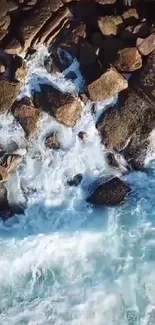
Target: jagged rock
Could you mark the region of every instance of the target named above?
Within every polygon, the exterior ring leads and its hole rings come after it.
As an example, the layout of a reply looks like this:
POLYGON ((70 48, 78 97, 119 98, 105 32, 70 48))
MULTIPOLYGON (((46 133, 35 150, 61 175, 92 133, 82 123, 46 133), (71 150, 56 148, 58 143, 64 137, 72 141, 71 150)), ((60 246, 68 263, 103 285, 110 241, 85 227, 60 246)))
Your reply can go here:
POLYGON ((21 163, 23 161, 23 157, 17 154, 8 154, 7 152, 3 151, 1 151, 0 154, 0 180, 3 182, 7 181, 8 179, 11 175, 21 163))
POLYGON ((128 162, 136 160, 141 159, 142 156, 145 157, 146 151, 144 147, 144 144, 149 137, 150 134, 155 127, 155 112, 154 108, 147 99, 143 93, 140 97, 134 90, 130 89, 119 97, 119 103, 113 107, 110 108, 105 111, 100 119, 97 124, 97 129, 101 132, 102 140, 105 145, 109 150, 118 152, 122 154, 128 162))
POLYGON ((148 57, 142 68, 136 75, 132 76, 131 81, 132 87, 134 87, 137 91, 140 89, 148 96, 150 100, 155 101, 155 72, 154 74, 155 68, 155 51, 153 51, 148 57))
POLYGON ((118 71, 123 72, 132 72, 136 70, 141 68, 142 66, 142 58, 136 47, 132 47, 130 48, 126 48, 120 51, 118 54, 117 60, 115 61, 114 65, 118 71))
POLYGON ((7 112, 13 103, 15 101, 20 89, 20 85, 19 83, 11 82, 7 79, 1 76, 0 77, 0 114, 7 112))
POLYGON ((139 15, 137 11, 138 10, 134 8, 130 8, 132 9, 129 9, 122 14, 122 16, 124 23, 128 25, 136 23, 139 19, 139 15))
POLYGON ((136 44, 138 49, 141 54, 145 56, 149 54, 154 50, 155 50, 155 34, 152 34, 147 37, 148 38, 143 39, 139 38, 137 40, 137 44, 136 44))
POLYGON ((58 139, 58 135, 57 132, 53 132, 52 134, 46 137, 45 141, 45 145, 47 148, 56 150, 60 149, 60 143, 58 139))
POLYGON ((0 183, 0 218, 4 221, 13 215, 13 214, 9 205, 8 199, 7 196, 7 190, 4 184, 0 183))
POLYGON ((106 160, 109 166, 116 168, 119 168, 119 166, 118 162, 115 157, 114 153, 110 152, 109 151, 106 155, 106 160))
POLYGON ((101 205, 114 206, 120 204, 131 190, 129 185, 124 182, 120 179, 116 177, 114 177, 108 181, 98 186, 92 194, 87 198, 87 202, 96 205, 101 205))
POLYGON ((112 67, 98 79, 88 86, 88 90, 89 98, 93 101, 102 101, 112 97, 115 95, 128 87, 128 83, 127 80, 114 68, 112 67))
POLYGON ((103 35, 107 36, 112 35, 116 35, 118 34, 120 25, 122 25, 123 21, 121 17, 122 16, 104 16, 106 17, 101 17, 98 21, 98 25, 100 29, 103 34, 103 35))
POLYGON ((56 118, 57 121, 69 127, 73 127, 76 123, 76 122, 80 117, 82 112, 82 108, 81 103, 78 99, 74 98, 70 93, 63 93, 57 89, 50 85, 46 84, 42 84, 41 86, 40 84, 41 91, 39 92, 34 91, 33 98, 34 105, 39 108, 43 110, 52 116, 56 118))
POLYGON ((78 186, 81 182, 83 178, 84 177, 80 174, 75 175, 72 179, 71 179, 67 181, 67 184, 70 186, 78 186))
POLYGON ((25 98, 20 101, 16 101, 12 107, 11 110, 13 115, 23 129, 27 137, 31 137, 34 136, 39 128, 40 122, 40 118, 41 114, 40 110, 31 105, 33 104, 29 102, 29 99, 25 98))

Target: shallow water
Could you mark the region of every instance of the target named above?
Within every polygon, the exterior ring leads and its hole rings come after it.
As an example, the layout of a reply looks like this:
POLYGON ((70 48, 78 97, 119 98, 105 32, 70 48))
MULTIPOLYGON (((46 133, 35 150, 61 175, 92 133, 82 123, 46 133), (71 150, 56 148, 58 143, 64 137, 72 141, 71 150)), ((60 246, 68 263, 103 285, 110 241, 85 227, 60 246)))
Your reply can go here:
MULTIPOLYGON (((116 208, 94 208, 84 201, 91 188, 91 184, 99 177, 106 176, 113 172, 108 169, 105 158, 105 149, 101 144, 101 140, 95 128, 96 118, 109 103, 101 103, 97 105, 96 114, 91 115, 91 103, 84 108, 84 114, 73 130, 65 127, 46 115, 43 116, 39 135, 29 143, 28 153, 24 162, 9 182, 8 187, 10 201, 25 203, 25 198, 22 192, 22 188, 26 189, 28 194, 27 208, 24 215, 16 216, 5 223, 0 223, 0 324, 5 325, 155 325, 155 199, 155 170, 153 162, 148 174, 137 172, 123 177, 131 184, 132 193, 122 205, 116 208), (44 145, 45 134, 57 129, 62 148, 59 152, 45 150, 44 145), (66 186, 66 180, 79 172, 84 176, 81 185, 75 188, 66 186), (78 131, 86 131, 89 135, 89 141, 85 144, 77 137, 78 131)), ((77 93, 84 83, 78 69, 78 62, 73 62, 71 67, 79 74, 75 85, 60 75, 51 76, 46 73, 41 63, 43 57, 46 53, 46 49, 42 48, 30 64, 30 72, 28 80, 23 87, 21 95, 30 93, 33 87, 37 87, 40 82, 45 82, 53 83, 62 90, 77 93)), ((24 134, 20 126, 15 122, 11 116, 3 116, 0 123, 0 142, 7 143, 11 137, 19 143, 24 141, 24 134)), ((154 134, 152 132, 151 141, 153 147, 154 134)), ((115 170, 114 174, 119 175, 119 171, 115 170)))

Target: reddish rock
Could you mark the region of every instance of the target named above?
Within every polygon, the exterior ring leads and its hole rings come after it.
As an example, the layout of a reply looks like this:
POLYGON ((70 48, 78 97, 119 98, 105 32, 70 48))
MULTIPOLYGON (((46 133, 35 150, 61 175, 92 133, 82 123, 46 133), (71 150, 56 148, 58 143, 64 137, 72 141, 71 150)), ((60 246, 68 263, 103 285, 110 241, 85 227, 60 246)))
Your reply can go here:
POLYGON ((118 54, 117 60, 115 61, 114 65, 118 71, 123 72, 132 72, 141 68, 142 66, 142 58, 138 51, 136 47, 132 47, 134 48, 126 48, 120 51, 118 54))
POLYGON ((41 112, 36 108, 32 106, 26 98, 20 101, 16 101, 12 107, 11 111, 15 118, 21 126, 23 129, 27 137, 30 137, 35 135, 39 127, 40 123, 40 118, 41 112))
POLYGON ((114 68, 112 67, 106 72, 98 79, 92 83, 88 86, 88 90, 89 98, 93 101, 102 101, 110 98, 128 87, 128 83, 127 80, 114 68))
POLYGON ((40 84, 41 92, 34 92, 33 100, 35 106, 43 110, 52 116, 56 118, 57 121, 69 127, 73 127, 76 123, 76 122, 80 117, 82 112, 82 108, 81 103, 78 99, 74 98, 70 93, 63 93, 57 89, 50 85, 46 84, 42 84, 41 86, 40 84))
POLYGON ((154 50, 155 50, 155 34, 152 34, 147 37, 148 38, 143 39, 139 38, 137 40, 137 47, 140 53, 145 56, 149 54, 154 50))
POLYGON ((131 190, 129 185, 117 177, 115 177, 98 186, 92 194, 87 198, 87 202, 88 202, 95 205, 101 205, 114 206, 119 204, 124 200, 127 195, 131 190))

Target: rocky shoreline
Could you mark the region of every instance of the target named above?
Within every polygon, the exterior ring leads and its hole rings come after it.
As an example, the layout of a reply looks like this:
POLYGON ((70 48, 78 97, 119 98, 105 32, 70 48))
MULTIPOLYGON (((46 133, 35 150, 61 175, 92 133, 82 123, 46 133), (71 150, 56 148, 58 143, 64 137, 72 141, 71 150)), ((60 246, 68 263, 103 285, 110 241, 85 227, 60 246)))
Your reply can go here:
MULTIPOLYGON (((20 209, 9 204, 5 184, 24 159, 19 153, 22 148, 27 152, 27 142, 36 136, 39 130, 41 117, 44 112, 66 127, 73 128, 82 115, 84 104, 91 103, 92 113, 97 109, 97 102, 103 102, 119 94, 117 103, 108 107, 101 115, 96 124, 96 128, 100 134, 101 140, 107 151, 107 161, 109 165, 119 169, 118 156, 125 161, 126 173, 136 170, 144 170, 146 156, 150 141, 150 136, 155 127, 155 37, 155 20, 153 14, 155 10, 155 1, 139 0, 128 1, 108 0, 83 1, 53 0, 29 0, 25 1, 0 0, 0 114, 11 114, 24 131, 25 139, 20 148, 14 140, 6 146, 0 145, 0 210, 4 220, 20 209), (46 83, 40 85, 40 90, 32 89, 29 97, 18 98, 22 86, 28 75, 28 63, 42 43, 49 49, 49 55, 44 59, 43 66, 49 74, 61 73, 71 65, 70 58, 75 58, 79 63, 79 68, 85 83, 83 90, 75 94, 62 92, 53 85, 46 83)), ((131 190, 127 184, 112 175, 111 179, 98 186, 86 201, 98 205, 118 205, 131 190)), ((58 134, 54 132, 46 135, 45 147, 51 150, 61 150, 58 134)), ((82 180, 80 173, 74 179, 68 180, 68 186, 78 186, 82 180)), ((88 133, 80 131, 79 137, 83 142, 87 141, 88 133)), ((74 82, 75 76, 73 71, 64 77, 74 82)))

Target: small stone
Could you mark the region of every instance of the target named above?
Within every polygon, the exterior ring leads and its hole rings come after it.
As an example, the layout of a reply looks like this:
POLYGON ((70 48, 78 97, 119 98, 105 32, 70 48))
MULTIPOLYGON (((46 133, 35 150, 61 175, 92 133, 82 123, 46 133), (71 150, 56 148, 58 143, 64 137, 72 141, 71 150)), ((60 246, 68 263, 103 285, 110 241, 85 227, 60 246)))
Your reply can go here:
POLYGON ((143 39, 139 38, 137 39, 137 43, 136 45, 140 53, 145 56, 149 54, 154 50, 155 50, 155 34, 152 34, 147 37, 148 38, 143 39))
POLYGON ((89 98, 93 101, 102 101, 110 98, 128 87, 128 81, 113 67, 112 67, 106 72, 98 79, 88 86, 88 90, 89 98))
POLYGON ((133 8, 132 8, 128 10, 123 13, 122 17, 124 21, 124 23, 129 25, 132 24, 133 24, 139 20, 139 15, 137 11, 137 9, 133 8))
POLYGON ((89 139, 89 137, 87 133, 83 131, 82 131, 78 133, 78 136, 83 142, 87 142, 89 139))
POLYGON ((117 60, 115 61, 114 65, 118 71, 123 72, 132 72, 141 68, 142 66, 142 58, 138 51, 136 47, 131 47, 133 48, 126 48, 120 51, 118 54, 117 60))
POLYGON ((98 186, 92 194, 87 198, 87 202, 96 205, 101 205, 114 206, 120 204, 125 198, 130 191, 131 191, 130 186, 117 177, 114 177, 108 181, 98 186))
POLYGON ((58 139, 58 135, 57 132, 53 132, 52 134, 46 137, 45 141, 45 145, 47 148, 56 150, 60 149, 60 143, 58 139))
POLYGON ((83 178, 84 177, 80 174, 75 175, 72 179, 71 179, 67 181, 67 184, 70 186, 78 186, 81 182, 83 178))

